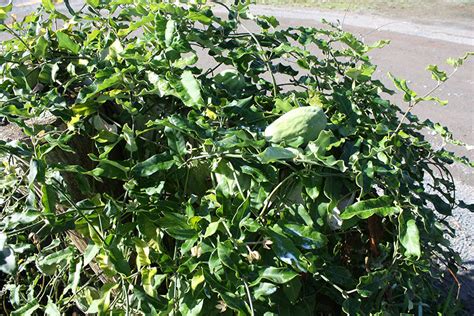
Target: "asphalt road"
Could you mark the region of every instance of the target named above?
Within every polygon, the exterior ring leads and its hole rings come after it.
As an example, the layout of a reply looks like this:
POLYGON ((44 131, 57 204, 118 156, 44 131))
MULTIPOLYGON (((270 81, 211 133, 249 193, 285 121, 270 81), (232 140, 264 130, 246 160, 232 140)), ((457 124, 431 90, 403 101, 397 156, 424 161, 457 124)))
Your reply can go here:
MULTIPOLYGON (((340 21, 343 25, 344 29, 359 35, 367 42, 374 42, 381 39, 391 40, 391 45, 380 50, 374 50, 370 54, 374 63, 378 65, 376 76, 394 90, 394 87, 387 75, 388 72, 408 80, 410 87, 422 95, 436 85, 429 73, 425 69, 428 64, 437 64, 442 69, 450 70, 445 63, 446 58, 463 56, 465 52, 474 51, 474 16, 472 27, 456 27, 456 23, 424 24, 375 16, 348 14, 341 12, 325 12, 307 8, 303 9, 254 6, 251 13, 273 15, 279 19, 282 27, 302 25, 307 26, 321 26, 321 18, 334 22, 340 21)), ((451 102, 445 107, 429 103, 419 104, 413 112, 423 118, 428 118, 449 127, 455 137, 468 144, 468 148, 450 148, 474 161, 474 58, 472 58, 445 84, 434 94, 443 99, 447 99, 451 102)), ((463 284, 461 295, 468 307, 470 315, 474 314, 474 214, 457 209, 451 223, 458 230, 458 235, 454 240, 454 246, 460 253, 468 270, 463 272, 460 280, 463 284)), ((459 197, 470 203, 474 203, 474 170, 455 165, 452 170, 457 183, 459 197)), ((14 13, 20 18, 25 14, 32 11, 39 1, 33 2, 15 1, 14 13)), ((400 94, 391 99, 404 108, 400 94)), ((437 146, 444 146, 439 139, 432 138, 432 142, 437 146)), ((71 1, 74 7, 81 7, 81 1, 71 1)))

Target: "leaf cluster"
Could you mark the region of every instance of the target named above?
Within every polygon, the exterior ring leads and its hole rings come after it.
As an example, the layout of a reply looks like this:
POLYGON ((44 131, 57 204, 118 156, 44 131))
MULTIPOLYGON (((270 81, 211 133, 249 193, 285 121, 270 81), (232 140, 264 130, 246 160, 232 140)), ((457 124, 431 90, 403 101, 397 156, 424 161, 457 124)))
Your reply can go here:
MULTIPOLYGON (((367 55, 370 50, 386 46, 386 40, 369 45, 329 22, 325 28, 295 27, 281 28, 274 17, 251 15, 246 3, 209 5, 202 1, 181 5, 149 0, 91 0, 79 11, 66 3, 67 13, 45 0, 42 8, 22 20, 0 26, 11 37, 2 43, 0 57, 0 114, 26 136, 21 141, 0 141, 3 163, 0 167, 0 266, 5 306, 15 315, 42 313, 50 315, 80 311, 87 314, 212 315, 221 313, 231 315, 396 314, 422 310, 429 314, 458 308, 451 292, 447 299, 434 284, 448 268, 455 272, 457 257, 446 238, 454 233, 446 220, 456 205, 454 181, 447 166, 455 161, 473 166, 471 162, 444 149, 434 149, 424 137, 425 130, 433 130, 447 142, 460 145, 446 128, 403 111, 385 98, 394 92, 372 77, 376 68, 367 55), (328 118, 327 128, 306 144, 271 144, 262 136, 266 126, 285 113, 304 106, 319 106, 328 118), (216 13, 215 6, 224 7, 225 14, 216 13)), ((402 79, 393 79, 411 106, 434 97, 419 97, 402 79)), ((439 85, 449 77, 435 65, 429 68, 439 85)), ((467 56, 451 63, 457 68, 467 56)))

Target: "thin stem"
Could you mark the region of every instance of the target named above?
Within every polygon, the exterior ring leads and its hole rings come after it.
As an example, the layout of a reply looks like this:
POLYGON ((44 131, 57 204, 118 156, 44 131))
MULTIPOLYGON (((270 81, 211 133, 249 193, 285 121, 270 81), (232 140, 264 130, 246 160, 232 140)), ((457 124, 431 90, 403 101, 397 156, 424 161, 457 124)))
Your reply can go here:
POLYGON ((126 305, 126 316, 129 316, 130 314, 130 304, 128 295, 128 291, 126 287, 125 282, 122 282, 124 297, 126 305))
POLYGON ((15 37, 26 47, 29 52, 33 55, 33 52, 27 43, 12 29, 6 24, 3 24, 3 25, 10 33, 11 34, 15 37))
POLYGON ((251 316, 253 316, 255 315, 253 305, 251 294, 247 283, 245 280, 243 280, 244 286, 245 287, 248 298, 249 304, 251 311, 251 316))
POLYGON ((278 93, 278 85, 277 85, 275 77, 271 69, 268 58, 265 56, 264 51, 258 40, 252 32, 247 28, 245 26, 243 23, 240 23, 241 27, 250 35, 255 42, 257 46, 261 52, 261 57, 264 62, 268 72, 269 72, 272 80, 274 97, 276 97, 278 93))
MULTIPOLYGON (((106 244, 105 240, 102 235, 93 224, 85 214, 80 209, 76 207, 76 205, 67 195, 60 187, 59 185, 53 185, 63 196, 68 202, 79 214, 91 227, 97 235, 103 244, 106 244)), ((58 180, 53 178, 54 181, 58 182, 58 180)))
POLYGON ((259 220, 263 217, 269 206, 270 202, 273 197, 283 184, 284 184, 291 179, 296 176, 296 173, 292 173, 278 184, 267 197, 264 202, 264 206, 263 206, 261 211, 257 218, 257 220, 259 220))
POLYGON ((69 2, 69 0, 64 0, 65 5, 70 14, 74 16, 76 15, 76 13, 71 6, 69 2))
POLYGON ((448 75, 444 81, 438 81, 438 84, 432 89, 428 92, 422 97, 417 99, 411 105, 410 103, 408 108, 404 114, 397 127, 392 135, 395 135, 400 129, 403 123, 406 119, 408 115, 418 103, 422 101, 443 85, 446 81, 454 75, 458 69, 459 68, 455 68, 453 72, 449 75, 448 75))
POLYGON ((321 277, 321 279, 322 279, 332 285, 335 289, 339 291, 345 299, 348 299, 349 297, 344 289, 340 288, 340 287, 329 280, 328 278, 321 274, 317 273, 317 275, 321 277))

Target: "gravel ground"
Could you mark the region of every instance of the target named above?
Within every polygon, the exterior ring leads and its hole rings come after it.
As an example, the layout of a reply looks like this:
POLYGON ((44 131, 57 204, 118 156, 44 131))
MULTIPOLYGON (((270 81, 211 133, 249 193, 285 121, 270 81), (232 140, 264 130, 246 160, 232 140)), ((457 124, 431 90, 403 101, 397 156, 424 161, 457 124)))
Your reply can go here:
MULTIPOLYGON (((459 278, 461 285, 460 297, 464 304, 468 315, 474 315, 474 238, 473 234, 474 230, 474 213, 463 209, 455 209, 453 217, 449 219, 449 223, 456 229, 456 236, 452 241, 452 246, 460 255, 463 260, 463 266, 468 270, 460 271, 459 278)), ((462 183, 456 183, 458 198, 463 200, 467 203, 474 204, 474 193, 472 187, 469 186, 462 183)))

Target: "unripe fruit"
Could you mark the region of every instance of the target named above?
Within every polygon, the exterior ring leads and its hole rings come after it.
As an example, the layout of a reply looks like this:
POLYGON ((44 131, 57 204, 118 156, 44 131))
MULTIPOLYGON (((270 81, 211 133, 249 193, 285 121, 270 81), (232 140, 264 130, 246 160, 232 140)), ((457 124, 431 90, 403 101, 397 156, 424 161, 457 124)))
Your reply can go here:
POLYGON ((308 106, 304 107, 300 107, 289 111, 276 120, 265 129, 264 134, 268 141, 274 143, 282 143, 289 144, 297 142, 303 144, 317 139, 321 131, 325 129, 327 124, 327 118, 324 112, 320 107, 314 106, 308 106))

